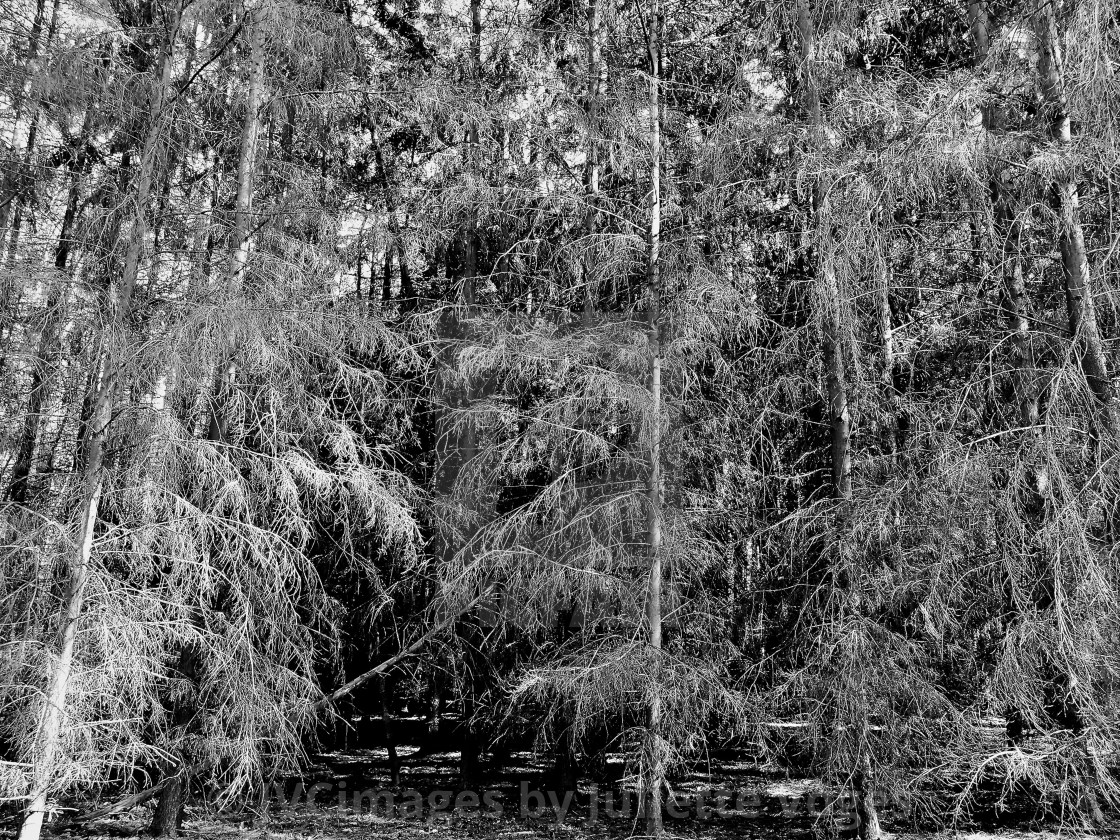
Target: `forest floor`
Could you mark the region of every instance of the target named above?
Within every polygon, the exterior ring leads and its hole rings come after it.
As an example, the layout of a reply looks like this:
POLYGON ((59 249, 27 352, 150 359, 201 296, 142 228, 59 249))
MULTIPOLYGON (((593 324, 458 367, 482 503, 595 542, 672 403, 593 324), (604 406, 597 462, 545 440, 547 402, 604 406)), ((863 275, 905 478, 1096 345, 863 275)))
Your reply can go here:
MULTIPOLYGON (((414 840, 615 840, 642 835, 642 825, 616 791, 581 783, 578 797, 567 797, 547 791, 547 768, 532 752, 513 753, 500 769, 486 772, 477 792, 464 792, 457 782, 458 753, 436 753, 410 760, 408 747, 403 747, 400 785, 392 786, 385 749, 319 754, 302 779, 279 782, 268 808, 224 811, 202 805, 190 806, 180 835, 186 840, 360 840, 368 837, 414 840)), ((812 838, 849 836, 842 818, 821 816, 824 800, 819 784, 733 756, 710 760, 707 771, 673 781, 672 787, 681 805, 665 822, 666 837, 687 840, 808 840, 812 838), (722 792, 739 791, 731 801, 718 799, 722 792)), ((1012 823, 1001 827, 977 824, 957 831, 920 832, 892 822, 893 812, 887 803, 880 807, 885 827, 896 840, 1062 840, 1076 833, 1054 827, 1030 830, 1012 823)), ((145 836, 153 815, 150 803, 110 817, 83 822, 54 821, 48 828, 49 837, 71 840, 100 840, 145 836)), ((1120 838, 1120 827, 1097 833, 1096 837, 1120 838)))

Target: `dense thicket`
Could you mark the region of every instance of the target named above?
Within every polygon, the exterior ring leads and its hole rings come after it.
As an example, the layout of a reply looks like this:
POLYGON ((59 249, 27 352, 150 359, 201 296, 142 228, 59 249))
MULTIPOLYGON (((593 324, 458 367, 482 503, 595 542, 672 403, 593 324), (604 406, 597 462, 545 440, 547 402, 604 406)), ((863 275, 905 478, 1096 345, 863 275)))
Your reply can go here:
POLYGON ((828 792, 851 795, 862 838, 880 834, 875 799, 889 795, 898 813, 933 822, 1025 798, 1068 822, 1099 823, 1118 803, 1120 409, 1113 372, 1118 330, 1115 184, 1120 106, 1120 17, 1093 0, 911 2, 592 0, 330 3, 313 0, 4 0, 0 106, 0 797, 24 809, 22 838, 34 840, 53 803, 80 790, 144 788, 160 797, 153 830, 172 834, 191 789, 231 801, 257 795, 275 775, 294 771, 329 721, 421 702, 460 713, 464 782, 511 727, 535 731, 569 787, 584 755, 621 750, 656 835, 667 778, 714 743, 753 743, 787 760, 775 732, 793 733, 828 792))

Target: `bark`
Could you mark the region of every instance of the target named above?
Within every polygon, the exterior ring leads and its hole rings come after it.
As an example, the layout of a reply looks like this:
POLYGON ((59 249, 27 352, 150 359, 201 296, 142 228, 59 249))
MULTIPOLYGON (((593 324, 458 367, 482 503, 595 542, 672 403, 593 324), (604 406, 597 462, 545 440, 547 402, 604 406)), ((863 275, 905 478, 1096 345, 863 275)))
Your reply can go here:
POLYGON ((246 111, 239 152, 233 233, 231 247, 230 281, 235 288, 240 286, 245 277, 251 245, 251 216, 256 153, 261 122, 260 114, 264 72, 263 28, 254 14, 250 11, 250 68, 246 101, 246 111))
POLYGON ((167 784, 160 791, 149 832, 153 837, 176 837, 182 826, 186 801, 186 789, 183 778, 180 773, 173 772, 168 778, 167 784))
POLYGON ((171 22, 159 61, 159 79, 153 99, 149 105, 149 126, 145 137, 133 201, 133 223, 130 231, 123 270, 109 291, 108 346, 101 351, 90 417, 83 434, 81 526, 77 552, 73 560, 66 595, 58 657, 53 666, 37 729, 32 771, 32 787, 20 834, 20 840, 38 840, 65 733, 64 721, 67 695, 74 657, 78 626, 82 615, 98 512, 103 489, 107 438, 112 409, 119 386, 113 342, 123 349, 140 258, 148 233, 148 205, 159 148, 163 141, 168 122, 166 103, 171 90, 172 55, 179 24, 177 12, 171 22))
MULTIPOLYGON (((1078 348, 1083 373, 1100 409, 1100 423, 1113 430, 1117 425, 1116 408, 1109 375, 1107 358, 1095 311, 1093 287, 1080 215, 1078 185, 1071 167, 1059 176, 1053 187, 1054 204, 1059 218, 1059 248, 1062 260, 1069 330, 1078 348)), ((1072 146, 1071 123, 1067 97, 1064 86, 1061 48, 1053 2, 1041 3, 1034 21, 1039 50, 1038 70, 1041 89, 1046 106, 1051 141, 1067 156, 1072 146)))
POLYGON ((969 0, 968 7, 968 15, 974 47, 974 66, 978 67, 987 61, 990 47, 989 22, 986 0, 969 0))
POLYGON ((647 272, 647 324, 650 359, 649 383, 650 399, 650 435, 647 470, 647 548, 650 567, 646 603, 649 645, 655 661, 649 692, 648 751, 649 766, 646 796, 645 827, 647 835, 657 837, 663 833, 662 791, 665 781, 665 752, 662 741, 662 716, 659 671, 662 645, 662 571, 661 396, 660 250, 661 224, 660 172, 661 161, 660 88, 660 31, 662 23, 658 0, 651 0, 648 28, 648 53, 650 72, 649 107, 650 179, 650 212, 647 272))
MULTIPOLYGON (((23 183, 23 177, 17 177, 15 187, 6 202, 6 207, 12 207, 12 225, 7 250, 7 261, 9 265, 14 265, 18 251, 22 228, 25 194, 29 186, 23 183)), ((31 165, 41 117, 41 111, 37 108, 34 114, 28 131, 21 169, 25 173, 31 165)))
POLYGON ((859 770, 854 774, 853 783, 857 823, 857 835, 862 838, 877 838, 882 836, 882 832, 878 817, 873 793, 870 782, 871 771, 869 759, 865 752, 859 770))

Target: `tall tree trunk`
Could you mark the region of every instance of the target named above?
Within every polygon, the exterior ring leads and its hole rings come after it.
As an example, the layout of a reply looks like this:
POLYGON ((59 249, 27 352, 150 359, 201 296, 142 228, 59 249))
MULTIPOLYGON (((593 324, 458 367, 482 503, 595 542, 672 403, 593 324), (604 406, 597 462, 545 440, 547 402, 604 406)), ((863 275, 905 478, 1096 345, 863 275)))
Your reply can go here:
POLYGON ((400 786, 400 762, 398 754, 390 709, 389 699, 390 683, 386 677, 382 675, 379 680, 379 699, 382 733, 386 748, 390 769, 392 786, 400 786))
POLYGON ((99 353, 98 370, 90 416, 83 436, 82 479, 82 509, 78 544, 64 601, 63 618, 58 657, 51 670, 49 684, 39 718, 32 772, 32 785, 19 840, 39 840, 48 797, 52 787, 64 734, 66 700, 73 663, 78 626, 82 615, 96 525, 103 487, 108 431, 113 405, 120 383, 114 349, 127 347, 126 333, 141 254, 148 234, 148 206, 154 173, 170 117, 166 106, 171 87, 173 49, 179 26, 179 10, 176 6, 159 61, 159 80, 149 107, 149 126, 145 137, 133 201, 133 217, 123 269, 117 283, 110 284, 108 325, 105 344, 99 353))
MULTIPOLYGON (((1021 230, 1010 201, 997 175, 993 175, 989 184, 989 195, 994 210, 995 234, 1002 247, 1003 285, 1002 306, 1013 342, 1019 425, 1029 434, 1038 434, 1039 398, 1034 367, 1033 344, 1029 316, 1030 302, 1027 294, 1022 270, 1021 247, 1021 230)), ((973 65, 979 69, 988 59, 990 47, 990 22, 986 0, 970 0, 968 8, 970 29, 974 46, 973 65)), ((1003 129, 1000 107, 989 107, 982 115, 982 122, 987 132, 997 132, 1003 129)), ((1045 479, 1040 472, 1036 472, 1034 483, 1039 491, 1045 479)))
MULTIPOLYGON (((831 478, 832 491, 842 510, 848 507, 852 498, 851 418, 845 364, 843 332, 843 298, 828 249, 817 248, 815 269, 822 286, 822 343, 829 414, 831 478)), ((801 52, 801 82, 804 88, 804 106, 809 118, 812 148, 819 153, 825 138, 814 52, 816 32, 807 0, 800 0, 797 9, 797 23, 801 52)), ((856 803, 858 836, 863 840, 879 840, 881 833, 874 798, 870 757, 865 744, 860 743, 851 776, 856 803)), ((821 218, 826 185, 819 179, 813 190, 813 225, 820 237, 828 234, 821 218)), ((867 720, 847 721, 848 726, 862 732, 867 731, 867 720)), ((853 594, 851 609, 859 610, 853 594)))
MULTIPOLYGON (((245 115, 242 130, 237 173, 237 187, 234 210, 234 224, 231 238, 228 277, 228 292, 235 293, 244 282, 252 244, 251 213, 257 143, 260 131, 260 104, 264 75, 264 55, 262 26, 254 12, 246 12, 249 18, 246 24, 250 43, 250 62, 245 115)), ((220 364, 215 376, 215 384, 210 407, 210 417, 207 440, 225 443, 228 439, 228 403, 231 397, 237 370, 236 349, 231 349, 229 358, 220 364)))
POLYGON ((600 79, 600 21, 598 0, 588 0, 586 13, 587 29, 587 96, 585 105, 587 124, 585 183, 586 205, 584 221, 584 234, 588 241, 582 268, 585 291, 583 310, 584 325, 589 326, 593 320, 599 294, 594 271, 595 260, 592 250, 593 238, 597 225, 597 210, 600 176, 598 115, 600 79))
MULTIPOLYGON (((1097 426, 1114 435, 1120 428, 1120 420, 1111 382, 1107 354, 1097 321, 1092 280, 1079 207, 1079 192, 1074 166, 1062 167, 1053 189, 1053 198, 1059 221, 1059 248, 1062 260, 1069 332, 1079 355, 1083 373, 1097 404, 1097 426)), ((1063 60, 1056 11, 1057 0, 1042 0, 1035 10, 1033 22, 1038 45, 1038 68, 1040 87, 1045 103, 1050 139, 1067 158, 1072 145, 1071 119, 1063 75, 1063 60)), ((1050 687, 1055 697, 1064 697, 1060 704, 1077 723, 1078 730, 1083 724, 1082 711, 1076 695, 1070 688, 1070 675, 1058 668, 1050 687)), ((1095 791, 1086 787, 1079 805, 1090 820, 1098 825, 1104 819, 1095 791)), ((1099 759, 1082 746, 1085 768, 1099 767, 1099 759)), ((1042 476, 1038 489, 1043 490, 1046 477, 1042 476)), ((1052 593, 1056 588, 1052 582, 1047 588, 1052 593)), ((1047 573, 1053 578, 1058 573, 1054 570, 1047 573)))
MULTIPOLYGON (((463 693, 462 736, 460 774, 463 784, 471 785, 476 780, 481 749, 474 719, 476 698, 475 669, 469 662, 463 693)), ((462 303, 465 307, 468 321, 474 314, 478 265, 477 209, 471 208, 464 237, 464 274, 462 280, 462 303)), ((481 41, 481 0, 470 0, 471 29, 471 76, 479 92, 482 88, 481 41)), ((473 461, 477 454, 477 441, 473 423, 467 422, 459 441, 459 455, 460 469, 473 461)), ((468 169, 473 175, 480 164, 478 122, 472 121, 469 129, 468 146, 468 169)), ((473 388, 468 383, 463 394, 464 408, 469 408, 475 397, 473 388)), ((470 563, 472 535, 468 534, 464 550, 470 563)), ((468 650, 475 649, 472 631, 465 641, 468 650)))
POLYGON ((893 279, 890 264, 889 247, 888 253, 881 255, 881 287, 879 297, 880 336, 882 352, 881 386, 888 402, 887 418, 882 431, 884 449, 892 464, 897 462, 900 443, 899 438, 899 418, 901 410, 901 396, 895 384, 896 353, 892 311, 890 301, 891 290, 893 279))
POLYGON ((649 688, 647 745, 648 777, 643 781, 646 787, 645 824, 647 836, 657 837, 663 833, 662 790, 665 782, 666 756, 662 733, 662 706, 660 676, 660 660, 662 645, 662 571, 661 391, 660 254, 661 222, 660 175, 661 158, 660 71, 661 67, 660 32, 662 24, 659 0, 651 0, 648 28, 648 53, 650 76, 649 98, 650 190, 650 211, 647 272, 647 330, 650 359, 649 383, 650 399, 650 435, 647 471, 647 544, 649 572, 646 606, 649 644, 655 663, 649 688))
MULTIPOLYGON (((369 127, 377 172, 384 194, 386 207, 387 223, 392 240, 391 245, 387 245, 387 259, 391 249, 396 253, 400 277, 400 289, 398 297, 406 309, 416 305, 415 290, 404 244, 402 229, 398 215, 399 204, 392 176, 387 167, 380 144, 377 127, 370 117, 369 127)), ((387 302, 391 296, 391 287, 387 296, 382 287, 383 301, 387 302)), ((371 285, 371 298, 374 291, 371 285)))
MULTIPOLYGON (((233 223, 230 244, 228 275, 228 291, 234 293, 243 284, 247 271, 252 244, 252 200, 256 157, 261 121, 260 116, 264 69, 263 32, 257 13, 250 11, 245 24, 250 45, 248 84, 246 92, 245 114, 240 141, 233 223)), ((151 833, 159 837, 175 836, 182 821, 191 769, 180 755, 167 770, 175 776, 160 793, 151 833)), ((224 443, 228 441, 229 414, 227 410, 237 372, 236 350, 231 350, 229 357, 218 369, 211 401, 207 439, 212 442, 224 443)), ((193 675, 193 663, 189 669, 193 675)))
MULTIPOLYGON (((1078 185, 1072 167, 1060 174, 1053 188, 1054 199, 1059 219, 1059 245, 1063 266, 1069 330, 1079 350, 1081 366, 1089 386, 1099 404, 1101 425, 1112 430, 1117 427, 1116 407, 1108 369, 1107 356, 1096 318, 1093 290, 1083 230, 1080 220, 1078 185)), ((1039 50, 1038 69, 1041 90, 1046 104, 1050 138, 1062 152, 1068 152, 1072 144, 1070 115, 1064 86, 1061 48, 1054 8, 1055 0, 1043 0, 1035 14, 1034 23, 1039 50)))
MULTIPOLYGON (((261 122, 260 115, 264 68, 263 31, 257 13, 249 10, 245 24, 250 46, 248 82, 238 161, 233 227, 231 235, 227 283, 229 292, 235 293, 243 284, 247 271, 252 244, 252 201, 256 156, 261 122)), ((192 769, 184 756, 175 756, 175 760, 165 768, 165 772, 173 775, 167 785, 160 791, 150 833, 158 837, 175 837, 181 825, 188 796, 192 769)), ((227 410, 237 371, 236 350, 231 350, 228 358, 219 368, 215 377, 216 384, 211 399, 207 440, 224 444, 228 440, 229 415, 227 410)), ((196 665, 193 652, 185 649, 180 654, 180 669, 188 679, 196 679, 196 665)), ((178 725, 186 725, 194 709, 179 707, 176 711, 178 725)))

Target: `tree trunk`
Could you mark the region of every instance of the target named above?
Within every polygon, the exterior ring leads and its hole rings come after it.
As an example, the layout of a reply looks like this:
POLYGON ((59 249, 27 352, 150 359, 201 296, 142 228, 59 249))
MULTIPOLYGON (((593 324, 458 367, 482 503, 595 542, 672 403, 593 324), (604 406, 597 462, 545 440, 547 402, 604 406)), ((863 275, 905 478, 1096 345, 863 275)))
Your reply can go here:
POLYGON ((182 775, 173 770, 165 787, 160 791, 149 832, 153 837, 176 837, 182 826, 186 801, 186 788, 182 775))
MULTIPOLYGON (((163 770, 167 783, 160 792, 150 829, 151 835, 159 837, 174 837, 182 826, 189 791, 190 765, 182 754, 177 754, 174 760, 169 760, 163 770)), ((190 730, 197 714, 197 695, 199 675, 198 667, 199 663, 197 647, 188 644, 180 646, 177 668, 180 676, 191 684, 197 694, 178 698, 172 703, 172 725, 180 738, 190 730)))
MULTIPOLYGON (((1083 230, 1079 216, 1079 193, 1075 176, 1070 172, 1061 175, 1052 190, 1059 219, 1059 245, 1063 266, 1069 331, 1078 346, 1082 369, 1089 387, 1099 404, 1101 422, 1106 428, 1115 429, 1117 425, 1116 409, 1108 369, 1107 356, 1096 318, 1093 289, 1083 230)), ((1063 151, 1068 151, 1072 143, 1070 117, 1063 79, 1062 56, 1053 2, 1043 2, 1039 7, 1034 21, 1039 50, 1038 69, 1041 89, 1046 105, 1051 140, 1063 151)))
POLYGON ((650 212, 647 272, 647 324, 650 359, 649 383, 650 399, 650 434, 647 470, 647 548, 650 567, 646 603, 649 645, 655 662, 649 689, 647 761, 645 827, 647 835, 658 838, 663 832, 662 791, 665 781, 665 752, 662 734, 662 702, 659 670, 662 645, 662 571, 661 402, 660 246, 661 226, 660 174, 661 157, 660 92, 660 31, 662 23, 658 0, 651 0, 648 28, 648 53, 650 73, 649 101, 650 185, 650 212))
MULTIPOLYGON (((245 278, 252 244, 251 213, 257 142, 260 130, 260 104, 264 73, 264 55, 262 27, 253 12, 246 12, 249 17, 246 23, 250 45, 250 63, 245 115, 240 146, 229 266, 228 291, 233 293, 241 287, 245 278)), ((210 441, 224 443, 228 441, 228 404, 231 399, 237 371, 236 350, 232 349, 228 358, 217 369, 210 407, 210 420, 206 438, 210 441)))
POLYGON ((860 766, 853 778, 853 784, 857 822, 857 835, 861 838, 880 838, 882 834, 870 781, 871 771, 869 757, 864 752, 860 766))
MULTIPOLYGON (((391 244, 386 246, 386 259, 389 260, 390 249, 396 253, 400 277, 400 289, 398 298, 406 309, 416 305, 415 291, 404 245, 402 229, 398 215, 398 201, 392 176, 387 167, 381 148, 376 125, 370 117, 369 127, 377 174, 382 186, 386 208, 387 223, 392 240, 391 244)), ((391 296, 391 286, 385 285, 382 290, 383 301, 387 302, 391 296)), ((372 285, 369 294, 373 295, 372 285)))
POLYGON ((249 12, 250 63, 245 118, 243 126, 239 153, 230 270, 230 281, 234 288, 239 287, 244 279, 252 243, 251 228, 251 215, 257 143, 260 130, 260 110, 264 71, 263 28, 254 12, 249 12))
MULTIPOLYGON (((1020 254, 1021 242, 1021 230, 1010 202, 996 174, 990 179, 989 194, 994 210, 995 236, 1003 245, 1001 262, 1004 267, 1002 307, 1012 339, 1016 372, 1016 389, 1019 426, 1030 434, 1036 434, 1039 420, 1039 397, 1035 378, 1033 346, 1030 321, 1028 315, 1030 307, 1025 285, 1020 254)), ((987 62, 990 46, 989 19, 986 0, 971 0, 968 7, 970 26, 974 47, 973 66, 978 67, 987 62)), ((982 115, 983 126, 990 132, 1002 130, 1001 110, 997 107, 988 109, 982 115)), ((1037 474, 1034 482, 1037 486, 1043 479, 1037 474)))
MULTIPOLYGON (((101 350, 90 416, 83 435, 81 536, 72 566, 66 596, 58 658, 53 667, 36 734, 37 748, 33 759, 31 792, 20 834, 20 840, 38 840, 63 741, 66 700, 73 663, 78 626, 82 615, 96 522, 103 488, 106 445, 113 404, 119 387, 117 367, 110 346, 101 350)), ((144 142, 133 205, 134 213, 124 265, 118 282, 110 285, 108 338, 123 348, 127 340, 123 334, 126 329, 142 251, 148 232, 148 204, 154 172, 168 121, 165 105, 171 85, 173 46, 178 33, 179 19, 177 13, 171 22, 160 60, 160 77, 149 111, 149 126, 144 142)))
MULTIPOLYGON (((826 249, 817 248, 816 271, 822 285, 822 340, 830 429, 831 488, 842 512, 849 506, 852 498, 851 423, 843 341, 843 303, 840 286, 826 249)), ((804 106, 809 118, 811 146, 818 152, 825 139, 814 53, 815 30, 807 0, 800 0, 797 9, 797 23, 801 52, 801 81, 804 88, 804 106)), ((871 767, 866 745, 861 744, 852 775, 858 817, 858 836, 863 840, 878 840, 881 835, 871 784, 871 767)), ((823 238, 828 233, 820 217, 826 186, 819 177, 813 192, 813 226, 823 238)), ((846 722, 860 731, 867 731, 866 719, 846 722)), ((853 594, 851 609, 860 609, 853 594)), ((889 347, 893 363, 893 332, 889 347)), ((886 326, 889 331, 889 303, 886 326)))
POLYGON ((585 181, 586 205, 584 221, 584 233, 587 243, 583 265, 584 298, 583 313, 584 326, 590 326, 593 320, 599 295, 594 269, 593 237, 597 226, 597 209, 600 177, 598 107, 600 81, 599 12, 598 0, 588 0, 586 13, 588 46, 587 51, 587 97, 585 106, 587 121, 587 139, 585 181))
POLYGON ((396 747, 395 734, 393 730, 388 693, 390 684, 382 674, 379 681, 379 698, 382 732, 387 752, 391 775, 391 782, 393 786, 400 786, 400 762, 396 747))
POLYGON ((901 397, 895 383, 896 355, 892 311, 890 303, 891 286, 893 281, 890 265, 890 252, 882 256, 882 286, 879 299, 880 333, 882 352, 882 362, 881 385, 888 401, 887 418, 882 431, 884 449, 892 464, 897 462, 900 445, 899 434, 899 418, 901 410, 901 397))
POLYGON ((460 780, 463 785, 469 787, 475 784, 478 780, 481 750, 480 741, 473 719, 476 710, 475 687, 472 680, 468 679, 467 684, 464 688, 460 726, 460 780))
POLYGON ((829 405, 831 436, 832 485, 836 498, 843 502, 850 501, 852 493, 851 474, 851 424, 843 347, 842 322, 842 302, 836 275, 825 260, 821 267, 825 288, 827 309, 823 326, 823 347, 826 363, 826 383, 829 405))

